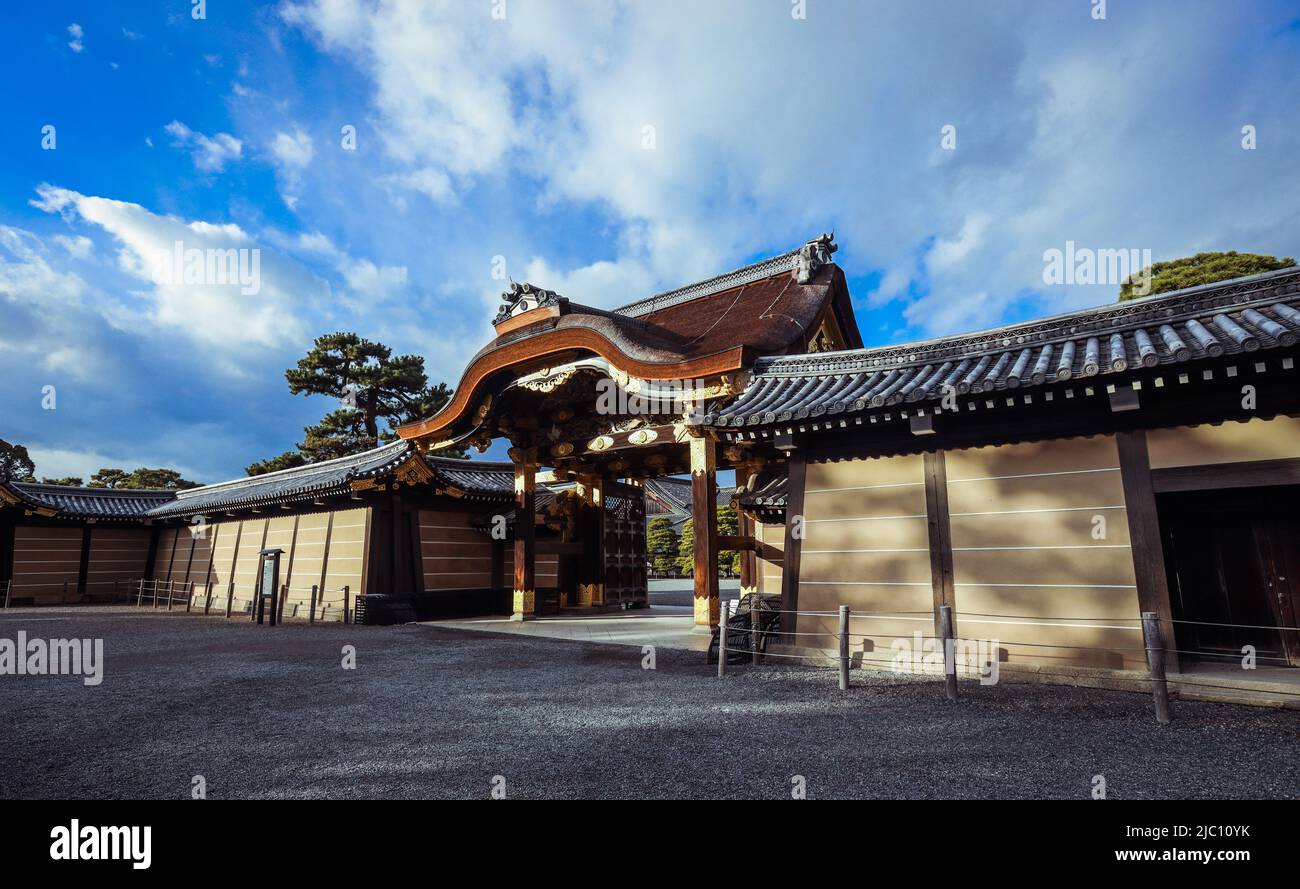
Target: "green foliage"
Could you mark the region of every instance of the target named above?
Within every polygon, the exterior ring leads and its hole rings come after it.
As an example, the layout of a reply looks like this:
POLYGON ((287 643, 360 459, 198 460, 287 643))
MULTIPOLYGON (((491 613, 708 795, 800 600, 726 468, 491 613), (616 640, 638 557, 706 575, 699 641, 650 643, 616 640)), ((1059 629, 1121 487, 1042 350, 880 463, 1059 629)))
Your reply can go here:
POLYGON ((292 468, 307 464, 307 458, 299 451, 288 451, 276 457, 263 461, 256 462, 245 469, 248 476, 255 476, 279 470, 292 468))
POLYGON ((678 534, 673 528, 671 518, 660 516, 650 520, 647 527, 647 550, 654 572, 660 574, 670 574, 679 554, 679 545, 678 534))
POLYGON ((0 480, 25 481, 34 481, 35 466, 29 455, 25 446, 12 444, 0 439, 0 480))
MULTIPOLYGON (((310 351, 284 374, 292 394, 319 394, 340 400, 344 406, 326 415, 320 423, 304 428, 305 437, 295 450, 248 466, 246 472, 253 475, 360 453, 396 439, 395 427, 433 415, 449 401, 452 392, 443 382, 430 386, 424 368, 424 358, 415 355, 393 356, 389 347, 363 338, 354 333, 342 332, 317 337, 310 351)), ((439 451, 440 456, 465 457, 464 448, 439 451)))
MULTIPOLYGON (((717 534, 722 535, 737 535, 739 526, 737 514, 733 507, 729 505, 717 508, 717 534)), ((720 550, 718 554, 718 563, 719 569, 729 574, 738 573, 739 553, 733 550, 720 550)))
POLYGON ((683 524, 679 539, 677 564, 682 574, 693 577, 694 564, 693 519, 689 519, 683 524))
POLYGON ((58 485, 65 486, 80 487, 84 485, 84 480, 80 477, 73 477, 68 477, 55 478, 43 477, 41 480, 43 484, 58 485))
POLYGON ((198 487, 199 483, 185 479, 177 471, 166 469, 152 469, 143 467, 129 473, 117 468, 102 468, 91 476, 89 487, 117 489, 182 490, 198 487))
POLYGON ((1119 300, 1124 301, 1141 296, 1171 291, 1295 266, 1294 258, 1279 258, 1272 256, 1229 251, 1199 253, 1193 256, 1165 262, 1158 262, 1125 280, 1121 285, 1119 300), (1152 278, 1150 292, 1137 293, 1148 272, 1152 278))

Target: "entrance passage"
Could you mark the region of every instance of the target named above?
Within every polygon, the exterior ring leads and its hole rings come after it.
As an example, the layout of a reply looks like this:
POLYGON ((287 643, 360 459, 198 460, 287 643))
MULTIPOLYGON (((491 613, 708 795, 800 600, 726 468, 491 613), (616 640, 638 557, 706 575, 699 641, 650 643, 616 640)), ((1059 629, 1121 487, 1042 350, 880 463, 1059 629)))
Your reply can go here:
POLYGON ((1294 512, 1300 485, 1161 494, 1159 506, 1172 609, 1175 623, 1175 637, 1182 656, 1228 665, 1241 656, 1243 645, 1255 645, 1259 666, 1300 666, 1300 633, 1279 629, 1252 629, 1248 627, 1295 628, 1300 614, 1300 520, 1294 512))

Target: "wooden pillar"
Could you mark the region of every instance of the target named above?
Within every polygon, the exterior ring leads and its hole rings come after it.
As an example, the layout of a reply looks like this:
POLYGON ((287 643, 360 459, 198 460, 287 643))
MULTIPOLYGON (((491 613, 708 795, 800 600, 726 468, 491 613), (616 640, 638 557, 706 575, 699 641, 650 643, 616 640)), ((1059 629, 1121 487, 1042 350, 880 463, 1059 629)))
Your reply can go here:
MULTIPOLYGON (((758 592, 759 588, 757 573, 757 555, 755 550, 747 549, 740 552, 740 581, 741 595, 758 592)), ((737 534, 742 537, 756 537, 756 523, 752 517, 742 509, 737 508, 737 534)), ((735 471, 737 490, 743 490, 755 471, 746 465, 737 465, 735 471)))
POLYGON ((88 587, 88 575, 92 541, 92 525, 88 523, 84 526, 80 554, 77 587, 77 595, 80 600, 87 595, 88 587))
POLYGON ((716 626, 719 622, 720 610, 718 575, 716 456, 715 441, 705 436, 690 439, 694 563, 694 624, 698 627, 716 626))
POLYGON ((1146 431, 1119 432, 1116 437, 1126 513, 1130 534, 1130 543, 1135 573, 1139 612, 1153 612, 1161 623, 1162 636, 1165 646, 1165 665, 1174 672, 1179 672, 1179 666, 1164 554, 1151 473, 1146 431))
MULTIPOLYGON (((782 564, 781 610, 788 613, 782 615, 782 628, 789 627, 792 633, 798 631, 797 613, 799 606, 799 580, 802 542, 806 532, 804 517, 804 503, 806 472, 806 458, 802 452, 791 453, 788 466, 787 500, 783 557, 782 564)), ((797 635, 782 636, 783 640, 790 644, 796 644, 797 635)))
POLYGON ((530 619, 534 616, 536 597, 535 572, 536 549, 535 544, 535 500, 536 448, 511 448, 511 455, 514 465, 515 510, 514 573, 512 619, 519 621, 530 619))
POLYGON ((929 551, 932 582, 935 635, 942 636, 941 610, 945 605, 955 610, 955 585, 946 474, 946 459, 943 451, 928 452, 923 455, 929 551))
POLYGON ((582 563, 578 572, 578 604, 600 608, 605 605, 605 513, 604 478, 598 474, 579 476, 577 489, 581 500, 590 510, 581 523, 583 550, 580 556, 582 563))

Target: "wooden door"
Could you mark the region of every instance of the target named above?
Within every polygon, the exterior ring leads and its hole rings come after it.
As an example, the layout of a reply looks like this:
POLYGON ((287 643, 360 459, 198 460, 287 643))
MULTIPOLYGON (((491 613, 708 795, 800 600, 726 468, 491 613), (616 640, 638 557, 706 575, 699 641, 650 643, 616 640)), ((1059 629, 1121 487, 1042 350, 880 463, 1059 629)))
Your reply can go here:
POLYGON ((1292 488, 1253 488, 1162 495, 1159 503, 1177 647, 1185 655, 1229 666, 1241 658, 1244 645, 1254 646, 1260 666, 1300 665, 1300 633, 1279 628, 1300 626, 1295 621, 1300 605, 1300 524, 1286 512, 1285 506, 1295 498, 1292 488))

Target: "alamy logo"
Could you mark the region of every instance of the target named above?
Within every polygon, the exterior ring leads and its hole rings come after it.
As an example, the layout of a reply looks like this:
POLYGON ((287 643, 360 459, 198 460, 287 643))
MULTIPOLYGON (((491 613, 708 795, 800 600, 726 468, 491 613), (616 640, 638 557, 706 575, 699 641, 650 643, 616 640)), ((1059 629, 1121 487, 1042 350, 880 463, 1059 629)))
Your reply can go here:
POLYGON ((50 836, 53 841, 50 847, 51 860, 130 860, 134 869, 140 870, 149 869, 151 862, 151 826, 80 826, 79 820, 73 819, 68 827, 58 826, 51 829, 50 836))
POLYGON ((1050 248, 1043 253, 1044 270, 1041 277, 1046 285, 1122 285, 1131 278, 1134 285, 1134 296, 1144 296, 1150 293, 1152 278, 1150 249, 1122 249, 1077 247, 1074 241, 1067 239, 1065 249, 1050 248))
POLYGON ((186 285, 199 285, 238 286, 242 295, 255 295, 261 290, 260 263, 260 248, 208 248, 186 247, 183 241, 177 240, 170 251, 161 250, 155 255, 152 272, 152 281, 159 286, 186 285))
POLYGON ((28 639, 25 631, 19 631, 15 640, 0 637, 0 675, 81 675, 86 686, 98 686, 103 680, 103 639, 28 639))

